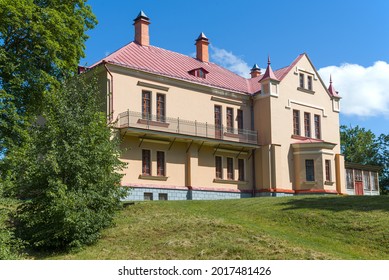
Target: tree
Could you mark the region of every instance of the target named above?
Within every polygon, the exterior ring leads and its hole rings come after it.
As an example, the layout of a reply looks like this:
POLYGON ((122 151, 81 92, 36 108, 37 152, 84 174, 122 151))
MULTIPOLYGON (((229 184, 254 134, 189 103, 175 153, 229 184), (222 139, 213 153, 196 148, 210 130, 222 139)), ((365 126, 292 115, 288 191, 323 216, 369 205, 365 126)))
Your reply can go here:
POLYGON ((389 135, 382 134, 377 138, 374 133, 358 126, 354 127, 348 127, 343 125, 340 127, 341 145, 341 150, 345 157, 345 161, 348 162, 363 164, 379 166, 381 167, 380 176, 380 187, 383 194, 387 193, 386 186, 389 186, 389 135))
POLYGON ((44 95, 51 89, 58 88, 62 81, 74 75, 76 71, 80 58, 84 56, 85 42, 87 38, 86 31, 94 27, 96 20, 89 6, 85 4, 86 0, 71 0, 67 1, 57 0, 48 1, 44 0, 0 0, 0 94, 0 155, 5 153, 11 147, 10 139, 16 139, 15 146, 23 138, 18 134, 30 120, 29 118, 40 114, 43 105, 44 95), (15 123, 19 126, 7 126, 6 123, 15 123))
POLYGON ((64 84, 62 88, 45 95, 42 117, 29 127, 29 134, 23 145, 10 151, 6 159, 10 167, 6 180, 6 185, 13 188, 18 197, 22 199, 22 203, 17 211, 16 218, 17 234, 32 247, 46 249, 67 249, 93 243, 99 236, 101 229, 111 225, 114 214, 124 193, 119 186, 121 177, 119 173, 124 164, 119 160, 119 147, 117 141, 113 140, 111 128, 107 125, 106 115, 100 111, 101 106, 97 99, 98 91, 96 82, 86 81, 84 77, 76 77, 64 84))

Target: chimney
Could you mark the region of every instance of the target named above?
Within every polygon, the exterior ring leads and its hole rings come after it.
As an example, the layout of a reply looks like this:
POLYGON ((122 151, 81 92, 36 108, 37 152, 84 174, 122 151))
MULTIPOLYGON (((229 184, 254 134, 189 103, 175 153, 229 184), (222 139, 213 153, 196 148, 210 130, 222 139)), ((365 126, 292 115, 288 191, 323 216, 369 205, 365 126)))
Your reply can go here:
POLYGON ((209 44, 208 39, 203 32, 202 32, 196 40, 196 58, 201 61, 204 62, 209 62, 209 58, 208 47, 209 44))
POLYGON ((261 70, 257 64, 254 64, 254 65, 251 70, 250 75, 251 73, 251 78, 253 78, 257 77, 261 75, 261 70))
POLYGON ((150 23, 149 19, 143 11, 140 11, 139 15, 134 19, 135 33, 135 42, 143 46, 149 46, 149 28, 148 26, 150 23))

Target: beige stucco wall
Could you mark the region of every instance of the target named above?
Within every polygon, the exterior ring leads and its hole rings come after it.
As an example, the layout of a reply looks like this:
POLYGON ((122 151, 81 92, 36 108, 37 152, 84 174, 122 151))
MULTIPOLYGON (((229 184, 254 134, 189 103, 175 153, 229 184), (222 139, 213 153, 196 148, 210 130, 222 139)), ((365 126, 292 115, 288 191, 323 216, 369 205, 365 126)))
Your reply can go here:
MULTIPOLYGON (((271 188, 292 190, 303 189, 316 189, 336 190, 339 185, 335 178, 342 180, 340 188, 344 187, 344 175, 336 176, 335 156, 340 153, 339 136, 339 112, 334 110, 333 103, 319 77, 313 79, 313 94, 299 89, 299 72, 318 75, 306 56, 304 55, 280 83, 272 83, 269 87, 271 94, 259 94, 253 99, 254 113, 254 129, 259 132, 258 147, 255 151, 255 157, 250 157, 251 152, 240 154, 239 158, 245 158, 245 182, 228 182, 221 180, 215 180, 215 154, 223 157, 223 173, 226 177, 226 157, 234 157, 235 178, 238 178, 238 160, 237 153, 215 152, 216 143, 207 143, 202 146, 201 141, 196 140, 190 145, 189 140, 177 139, 169 151, 169 145, 144 142, 139 148, 139 135, 128 133, 121 146, 128 149, 124 154, 122 159, 130 164, 124 172, 123 185, 135 184, 169 186, 185 186, 243 190, 271 188), (293 109, 300 111, 300 132, 304 136, 304 112, 311 113, 311 133, 314 138, 314 114, 320 115, 321 125, 321 140, 336 144, 332 150, 309 155, 296 156, 291 144, 299 140, 293 138, 293 109), (152 170, 156 171, 156 150, 166 151, 166 180, 160 181, 146 180, 139 177, 141 173, 141 148, 152 150, 152 170), (304 184, 305 172, 304 160, 309 158, 315 160, 315 169, 322 172, 315 172, 315 183, 304 184), (325 184, 324 180, 325 168, 324 163, 326 159, 330 159, 333 184, 325 184), (252 165, 255 159, 255 182, 253 182, 252 165)), ((165 93, 166 117, 205 123, 214 125, 214 105, 222 106, 222 124, 226 127, 226 110, 233 107, 234 117, 234 128, 237 128, 237 109, 243 110, 244 129, 251 129, 250 98, 246 95, 189 83, 112 65, 107 65, 114 79, 101 65, 99 75, 100 87, 108 92, 113 85, 113 119, 126 110, 140 113, 142 109, 142 90, 152 92, 151 104, 152 114, 156 114, 156 93, 165 93)), ((229 147, 234 151, 241 149, 238 142, 229 147)), ((344 173, 344 166, 340 164, 340 172, 344 173)), ((107 94, 105 108, 109 107, 107 94)))
MULTIPOLYGON (((255 116, 254 123, 260 134, 261 144, 277 144, 277 153, 271 156, 282 163, 271 163, 283 168, 271 168, 271 175, 278 178, 276 184, 269 182, 260 184, 257 188, 267 188, 271 184, 273 188, 294 189, 303 187, 295 185, 295 177, 298 175, 301 181, 305 181, 305 165, 301 165, 305 158, 315 159, 315 170, 322 170, 322 172, 316 172, 315 185, 305 186, 307 188, 316 188, 323 187, 327 190, 332 190, 336 188, 336 184, 330 185, 324 185, 323 174, 325 174, 324 159, 331 159, 331 171, 333 175, 333 179, 335 182, 335 155, 340 153, 339 118, 339 113, 333 110, 333 102, 327 92, 325 87, 321 82, 315 70, 306 56, 303 56, 294 67, 278 85, 275 81, 271 87, 273 95, 260 95, 256 96, 254 103, 255 116), (290 144, 300 141, 292 138, 293 132, 293 110, 300 110, 300 133, 304 137, 304 112, 311 113, 311 134, 314 139, 314 114, 320 115, 321 127, 321 139, 328 142, 337 144, 332 151, 326 151, 326 154, 319 157, 314 155, 299 157, 299 163, 295 160, 293 149, 290 144), (299 74, 300 72, 305 74, 305 80, 308 73, 315 77, 313 80, 313 89, 314 93, 310 93, 297 89, 299 86, 299 74), (327 154, 332 152, 332 156, 327 154)), ((256 165, 267 164, 258 159, 264 155, 257 154, 256 165)), ((264 180, 266 181, 266 174, 262 174, 264 180)), ((258 179, 256 184, 260 183, 258 179)), ((264 161, 269 159, 263 158, 264 161)), ((305 83, 307 86, 307 79, 305 83)))

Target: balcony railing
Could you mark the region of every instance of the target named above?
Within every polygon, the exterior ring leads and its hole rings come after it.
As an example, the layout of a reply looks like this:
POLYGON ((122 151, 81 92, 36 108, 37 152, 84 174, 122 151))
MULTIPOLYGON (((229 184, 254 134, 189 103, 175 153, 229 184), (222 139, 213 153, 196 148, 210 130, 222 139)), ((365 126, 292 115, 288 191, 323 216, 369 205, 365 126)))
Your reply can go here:
POLYGON ((257 144, 258 135, 256 131, 242 129, 238 129, 222 126, 214 126, 216 125, 201 122, 185 120, 180 118, 173 118, 140 113, 140 112, 127 111, 119 114, 118 117, 118 128, 127 128, 129 127, 171 133, 200 137, 222 140, 252 144, 257 144))

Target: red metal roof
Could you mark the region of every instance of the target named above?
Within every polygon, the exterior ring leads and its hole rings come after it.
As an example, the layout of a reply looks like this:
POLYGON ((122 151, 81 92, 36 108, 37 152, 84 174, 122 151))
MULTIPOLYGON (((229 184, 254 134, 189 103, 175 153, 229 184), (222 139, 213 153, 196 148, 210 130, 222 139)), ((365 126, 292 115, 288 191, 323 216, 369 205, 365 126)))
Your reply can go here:
MULTIPOLYGON (((133 69, 140 70, 147 72, 192 82, 247 94, 253 94, 260 91, 261 85, 259 82, 264 75, 249 79, 240 76, 218 65, 211 62, 202 62, 194 58, 178 53, 153 46, 144 46, 131 42, 120 49, 109 55, 105 58, 92 65, 90 69, 104 62, 110 63, 133 69), (191 75, 189 71, 202 68, 208 72, 205 79, 191 75)), ((290 66, 274 71, 274 76, 281 81, 293 66, 302 56, 301 54, 290 66)))

